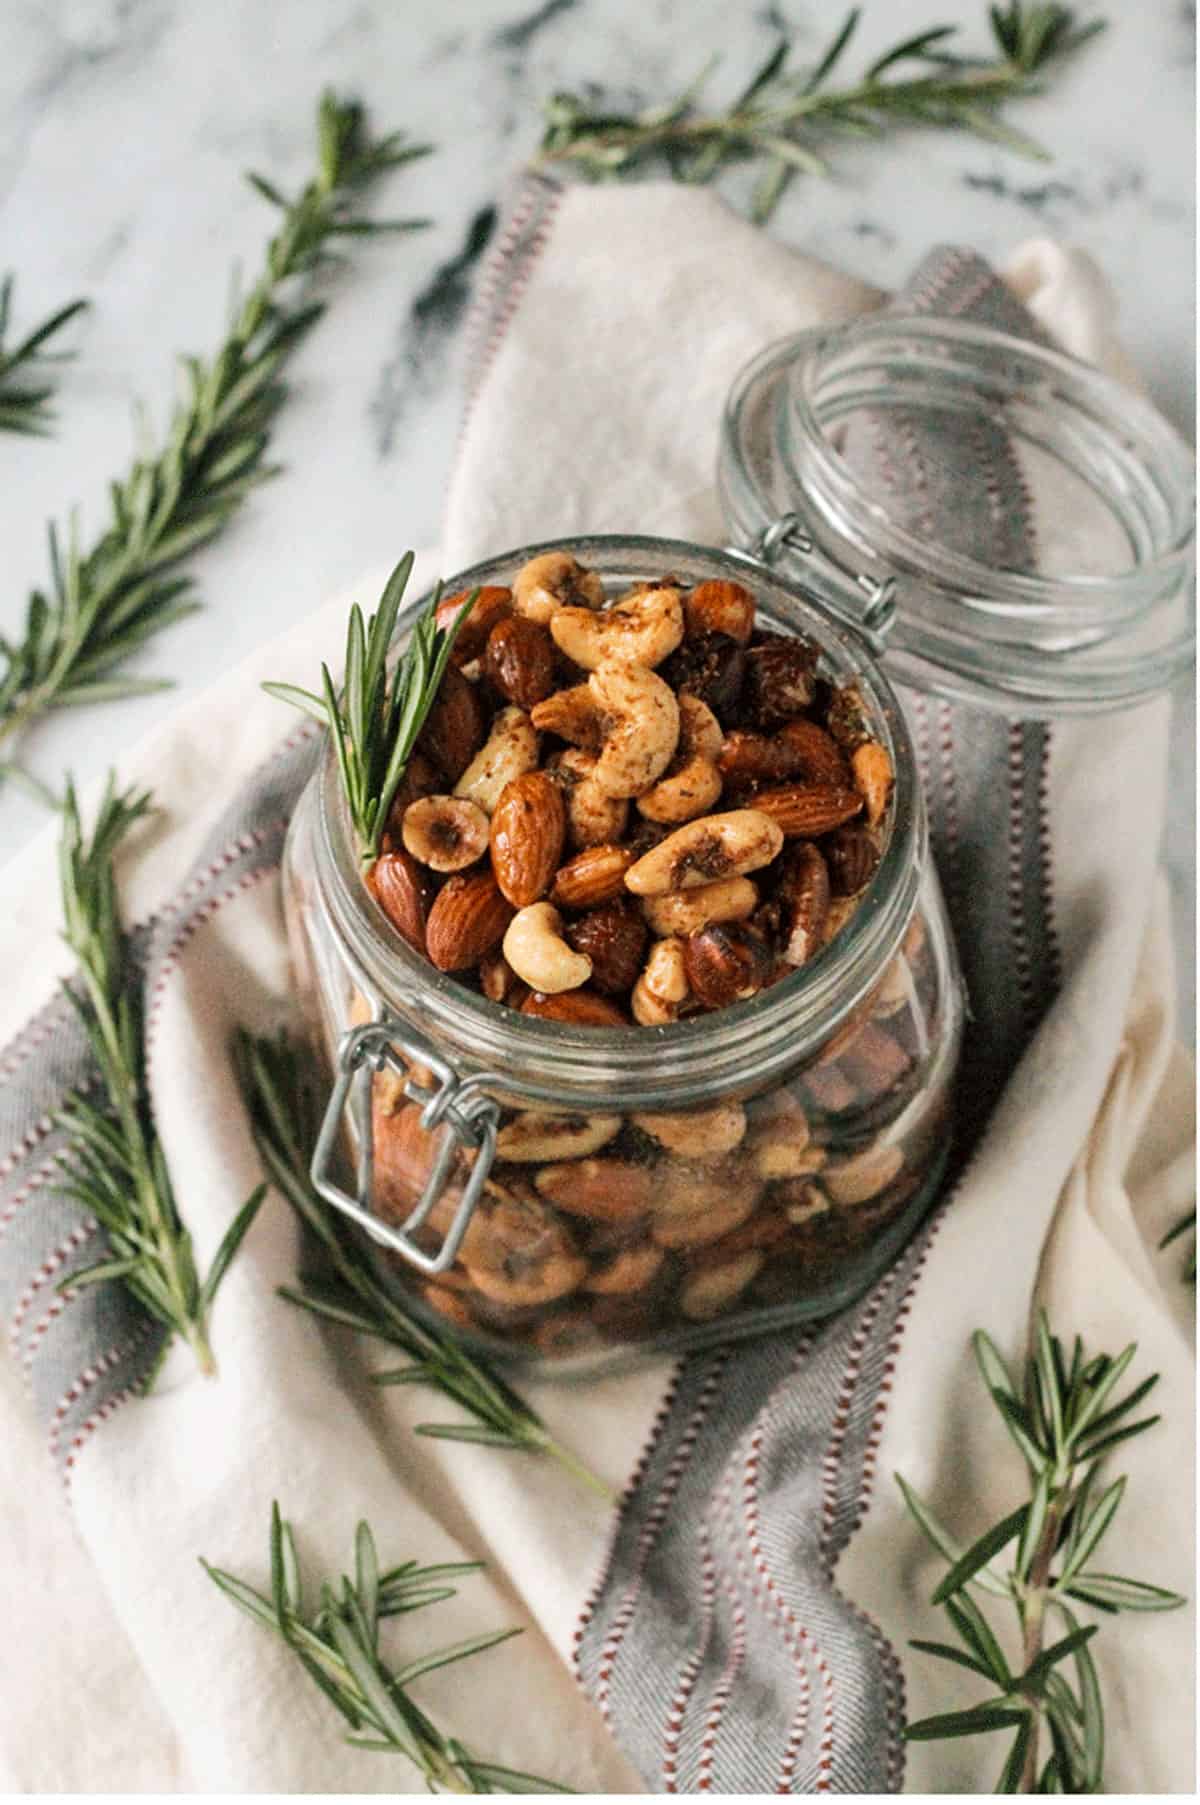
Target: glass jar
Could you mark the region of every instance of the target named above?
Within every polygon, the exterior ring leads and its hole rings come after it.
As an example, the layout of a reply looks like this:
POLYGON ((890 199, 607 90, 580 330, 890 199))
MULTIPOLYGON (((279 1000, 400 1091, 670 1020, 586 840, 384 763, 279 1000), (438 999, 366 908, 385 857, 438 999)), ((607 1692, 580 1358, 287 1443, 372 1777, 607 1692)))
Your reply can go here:
MULTIPOLYGON (((934 1199, 948 1157, 963 1008, 957 968, 933 866, 908 730, 868 640, 781 578, 735 554, 659 539, 602 537, 562 541, 615 592, 670 573, 686 584, 721 578, 752 582, 761 625, 816 642, 825 678, 855 684, 896 772, 879 865, 855 914, 804 967, 748 1000, 704 1016, 654 1027, 594 1028, 529 1017, 494 1003, 429 964, 397 934, 364 885, 331 749, 296 810, 285 856, 285 904, 301 1002, 321 1037, 335 1080, 313 1171, 320 1191, 365 1230, 364 1243, 412 1306, 492 1355, 542 1361, 559 1373, 598 1368, 639 1351, 691 1348, 830 1313, 861 1293, 889 1263, 934 1199), (339 1164, 356 1169, 352 1191, 340 1181, 339 1164)), ((508 584, 537 546, 486 562, 451 579, 452 590, 508 584)), ((413 604, 399 624, 403 633, 424 604, 413 604)))

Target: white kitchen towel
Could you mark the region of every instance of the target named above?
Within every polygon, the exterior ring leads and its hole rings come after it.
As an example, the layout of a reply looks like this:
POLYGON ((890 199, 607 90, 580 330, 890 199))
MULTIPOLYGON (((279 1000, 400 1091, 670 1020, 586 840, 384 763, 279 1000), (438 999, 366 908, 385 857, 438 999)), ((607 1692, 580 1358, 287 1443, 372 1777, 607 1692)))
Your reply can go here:
MULTIPOLYGON (((444 1636, 502 1621, 526 1625, 523 1639, 429 1688, 454 1730, 490 1755, 593 1792, 663 1786, 625 1763, 569 1671, 575 1631, 614 1527, 559 1474, 487 1450, 414 1442, 407 1426, 430 1413, 428 1401, 363 1385, 364 1356, 273 1300, 295 1263, 293 1227, 279 1204, 261 1218, 228 1280, 215 1325, 221 1378, 205 1383, 177 1363, 150 1400, 114 1398, 79 1419, 79 1394, 59 1401, 74 1429, 64 1508, 22 1429, 3 1438, 0 1471, 16 1581, 0 1713, 1 1776, 15 1787, 395 1791, 415 1784, 398 1764, 342 1748, 326 1707, 267 1639, 217 1597, 195 1562, 199 1553, 262 1582, 269 1498, 278 1496, 312 1559, 344 1561, 356 1517, 370 1516, 388 1560, 458 1548, 490 1561, 435 1627, 444 1636), (71 1692, 73 1739, 47 1734, 47 1700, 71 1692)), ((1173 1263, 1151 1250, 1187 1185, 1190 1114, 1171 1044, 1169 954, 1155 862, 1163 786, 1160 708, 1109 724, 1102 770, 1085 729, 1057 734, 1047 796, 1063 989, 1004 1099, 962 1192, 931 1242, 902 1327, 838 1584, 902 1652, 907 1635, 932 1633, 930 1561, 896 1504, 890 1473, 902 1469, 965 1536, 1007 1505, 1022 1480, 980 1399, 965 1350, 971 1328, 985 1325, 1013 1355, 1022 1347, 1035 1280, 1059 1323, 1107 1345, 1135 1335, 1159 1370, 1170 1425, 1129 1448, 1130 1497, 1113 1533, 1112 1563, 1187 1591, 1191 1526, 1191 1375, 1185 1307, 1173 1263)), ((491 268, 506 293, 507 325, 486 349, 454 484, 444 568, 528 538, 608 527, 720 537, 712 475, 718 408, 734 370, 769 337, 873 304, 878 297, 754 234, 707 195, 651 188, 567 192, 491 268)), ((202 907, 183 900, 158 998, 151 1083, 182 1206, 204 1258, 258 1173, 224 1055, 232 1025, 275 1021, 288 990, 273 871, 235 876, 244 847, 212 856, 202 907)), ((121 766, 156 788, 166 812, 122 862, 123 897, 131 919, 160 911, 203 846, 228 797, 279 741, 279 714, 255 687, 263 675, 302 681, 341 644, 344 597, 187 710, 121 766)), ((1110 1698, 1109 1786, 1185 1790, 1190 1783, 1191 1625, 1185 1615, 1125 1623, 1102 1639, 1101 1670, 1110 1698)), ((42 1006, 67 963, 53 936, 53 835, 46 835, 0 885, 0 946, 12 981, 0 1004, 0 1046, 42 1006)), ((669 1373, 653 1368, 580 1391, 539 1384, 535 1403, 618 1486, 629 1477, 662 1403, 669 1373)), ((11 1314, 17 1370, 36 1371, 57 1274, 53 1248, 30 1266, 11 1314)), ((964 1742, 910 1759, 908 1784, 990 1789, 993 1749, 964 1742)), ((1064 333, 1093 316, 1069 258, 1042 246, 1022 259, 1027 299, 1059 292, 1064 333)), ((0 1227, 0 1263, 46 1187, 36 1148, 15 1147, 8 1159, 28 1174, 0 1227)), ((931 1662, 903 1660, 914 1713, 962 1703, 963 1694, 931 1662)))

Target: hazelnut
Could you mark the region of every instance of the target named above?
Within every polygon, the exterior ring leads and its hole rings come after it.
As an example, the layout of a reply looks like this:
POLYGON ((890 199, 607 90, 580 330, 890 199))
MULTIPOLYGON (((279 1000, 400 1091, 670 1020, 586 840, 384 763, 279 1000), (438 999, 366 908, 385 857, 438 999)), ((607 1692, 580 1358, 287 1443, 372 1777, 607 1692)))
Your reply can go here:
POLYGON ((828 868, 830 883, 833 893, 840 896, 854 895, 865 887, 878 865, 880 854, 874 836, 861 824, 846 824, 827 836, 823 843, 822 849, 828 868))
POLYGON ((685 942, 684 962, 691 993, 709 1008, 720 1008, 752 996, 763 988, 772 966, 770 951, 763 936, 747 923, 711 924, 685 942))
POLYGON ((621 899, 594 909, 566 926, 564 937, 575 950, 588 956, 592 963, 591 983, 603 994, 622 995, 631 990, 638 977, 648 937, 648 929, 640 912, 631 900, 621 899))
POLYGON ((435 794, 412 802, 405 813, 402 826, 403 843, 407 852, 432 870, 443 873, 460 871, 476 862, 488 847, 489 820, 473 801, 435 794))
POLYGON ((723 633, 711 632, 689 636, 662 666, 660 674, 677 693, 694 695, 705 703, 724 728, 731 723, 738 710, 746 668, 747 654, 739 642, 723 633))
POLYGON ((810 642, 796 637, 771 636, 751 648, 746 655, 746 672, 742 700, 743 714, 757 727, 771 731, 811 707, 815 694, 818 648, 810 642))

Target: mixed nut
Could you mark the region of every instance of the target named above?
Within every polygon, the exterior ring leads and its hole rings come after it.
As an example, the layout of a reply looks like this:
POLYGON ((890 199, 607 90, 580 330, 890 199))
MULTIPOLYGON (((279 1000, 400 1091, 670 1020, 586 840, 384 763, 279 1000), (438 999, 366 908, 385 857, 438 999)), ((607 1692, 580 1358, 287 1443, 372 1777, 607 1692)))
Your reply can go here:
MULTIPOLYGON (((600 579, 565 552, 549 552, 525 565, 510 588, 484 587, 474 603, 390 817, 382 854, 367 876, 372 892, 398 932, 440 969, 480 987, 491 1000, 526 1013, 597 1026, 661 1025, 747 998, 801 966, 846 925, 878 864, 893 781, 891 761, 855 688, 835 688, 821 677, 814 643, 757 627, 754 597, 742 583, 717 580, 686 587, 670 577, 637 585, 608 603, 600 579)), ((453 620, 465 597, 445 599, 438 619, 453 620)))
MULTIPOLYGON (((648 581, 609 601, 600 578, 563 550, 533 558, 507 587, 478 592, 365 881, 392 926, 413 948, 500 1007, 579 1026, 655 1028, 732 1005, 788 977, 843 931, 869 888, 888 835, 893 767, 858 688, 828 682, 815 644, 758 627, 753 594, 737 581, 648 581)), ((453 1268, 421 1286, 426 1303, 462 1329, 555 1357, 640 1340, 820 1290, 924 1188, 946 1144, 947 1083, 930 1079, 943 979, 920 912, 882 979, 805 1069, 765 1093, 676 1113, 504 1113, 495 1162, 453 1268)), ((408 1216, 432 1169, 434 1144, 395 1072, 373 1081, 374 1207, 395 1222, 408 1216)), ((467 1156, 420 1234, 437 1247, 460 1200, 467 1156)), ((452 619, 466 597, 450 596, 438 613, 452 619)))

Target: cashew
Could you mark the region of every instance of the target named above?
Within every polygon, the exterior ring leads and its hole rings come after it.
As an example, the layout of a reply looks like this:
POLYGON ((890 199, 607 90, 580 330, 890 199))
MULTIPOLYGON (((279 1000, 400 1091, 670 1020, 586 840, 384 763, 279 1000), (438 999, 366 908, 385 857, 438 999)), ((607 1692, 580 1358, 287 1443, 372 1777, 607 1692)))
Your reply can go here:
POLYGON ((403 817, 402 836, 405 849, 421 863, 438 872, 462 871, 481 857, 488 844, 488 817, 477 803, 467 799, 443 795, 434 795, 411 802, 403 817))
POLYGON ((512 1162, 551 1161, 585 1157, 596 1152, 621 1131, 622 1119, 619 1115, 559 1116, 537 1112, 527 1112, 517 1116, 500 1130, 497 1141, 497 1153, 500 1158, 512 1162))
POLYGON ((647 896, 642 899, 643 914, 653 931, 661 935, 689 936, 709 925, 749 918, 758 906, 758 893, 753 881, 744 877, 734 877, 659 896, 647 896))
POLYGON ((870 1201, 886 1188, 900 1173, 903 1163, 903 1153, 899 1147, 876 1146, 868 1148, 851 1158, 827 1166, 822 1173, 822 1181, 834 1201, 843 1205, 852 1206, 870 1201))
POLYGON ((672 585, 637 592, 615 604, 611 609, 597 613, 586 607, 561 607, 549 621, 551 635, 564 654, 582 668, 593 671, 609 660, 651 667, 658 665, 679 645, 683 637, 684 623, 680 591, 672 585))
POLYGON ((531 709, 531 721, 538 730, 552 733, 594 754, 598 753, 603 742, 603 719, 587 684, 583 683, 553 692, 531 709))
POLYGON ((567 814, 568 836, 572 845, 579 849, 619 842, 624 834, 628 812, 627 802, 604 792, 595 781, 596 758, 587 752, 576 748, 569 748, 552 758, 546 769, 562 784, 567 814))
POLYGON ((489 738, 468 766, 455 786, 454 795, 474 802, 490 817, 506 784, 538 766, 538 736, 526 712, 514 706, 505 708, 495 717, 489 738))
POLYGON ((678 1004, 686 1000, 689 988, 684 961, 684 945, 680 938, 672 936, 657 941, 650 950, 642 975, 647 989, 653 997, 662 1002, 678 1004))
POLYGON ((676 830, 639 859, 626 874, 625 884, 634 894, 656 896, 756 870, 772 862, 784 845, 784 832, 774 820, 753 808, 702 817, 676 830))
POLYGON ((741 1295, 756 1276, 764 1263, 765 1255, 760 1251, 750 1251, 717 1265, 699 1269, 683 1285, 679 1299, 679 1307, 682 1314, 692 1320, 704 1321, 720 1315, 741 1295))
POLYGON ((723 744, 722 728, 711 709, 698 697, 683 693, 678 697, 680 729, 676 753, 665 775, 638 800, 638 809, 646 818, 656 822, 674 824, 688 821, 711 810, 721 795, 722 777, 716 763, 723 744))
POLYGON ((802 1146, 788 1140, 767 1140, 755 1145, 750 1156, 753 1168, 760 1178, 770 1181, 811 1176, 820 1171, 825 1163, 826 1156, 823 1149, 812 1145, 802 1146))
POLYGON ((575 952, 561 936, 562 917, 554 905, 543 901, 519 910, 510 923, 503 940, 503 952, 514 972, 535 990, 552 994, 575 989, 587 982, 592 972, 591 960, 585 955, 575 952))
POLYGON ((674 755, 679 735, 679 708, 674 691, 652 671, 637 665, 606 663, 593 672, 588 681, 594 699, 607 718, 605 740, 595 768, 594 781, 609 796, 624 798, 640 795, 652 786, 666 769, 674 755))
POLYGON ((663 1114, 640 1113, 633 1116, 635 1124, 665 1148, 681 1157, 702 1161, 724 1156, 740 1144, 746 1133, 746 1115, 740 1104, 730 1103, 699 1111, 663 1114))
POLYGON ((588 608, 599 608, 604 602, 603 584, 598 575, 583 568, 568 551, 551 551, 540 555, 526 563, 517 574, 513 583, 513 599, 517 613, 545 626, 557 610, 564 605, 580 604, 588 608))
POLYGON ((662 1000, 647 988, 644 974, 638 978, 631 993, 630 1005, 634 1019, 639 1025, 650 1026, 668 1025, 678 1020, 679 1006, 662 1000))
POLYGON ((759 1182, 717 1167, 689 1167, 680 1161, 668 1168, 666 1181, 655 1196, 653 1206, 652 1237, 658 1245, 673 1248, 702 1245, 719 1238, 737 1228, 753 1214, 759 1196, 759 1182))

